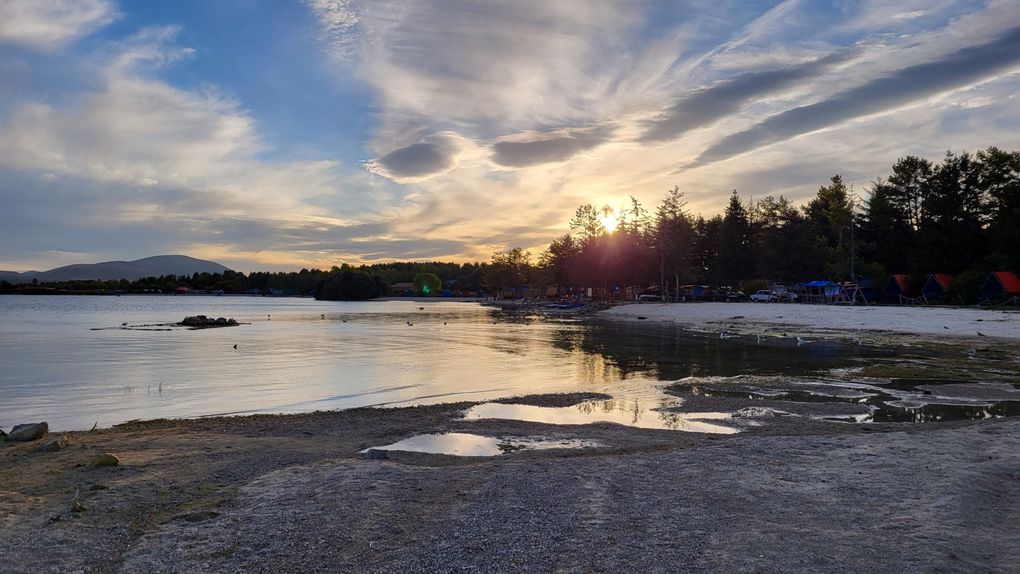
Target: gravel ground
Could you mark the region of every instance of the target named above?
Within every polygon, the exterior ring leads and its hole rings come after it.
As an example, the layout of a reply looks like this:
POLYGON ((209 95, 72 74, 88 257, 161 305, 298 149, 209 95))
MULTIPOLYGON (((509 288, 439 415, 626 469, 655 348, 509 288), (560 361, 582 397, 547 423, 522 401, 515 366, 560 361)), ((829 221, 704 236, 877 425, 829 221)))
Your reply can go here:
MULTIPOLYGON (((0 572, 513 572, 859 572, 1005 572, 1020 562, 1020 418, 951 423, 850 425, 793 417, 771 417, 737 435, 713 435, 627 428, 611 424, 557 426, 509 421, 463 421, 457 416, 469 403, 414 408, 136 423, 92 433, 68 433, 73 447, 57 453, 37 453, 28 445, 0 445, 0 572), (606 446, 592 449, 520 452, 490 459, 395 453, 387 460, 364 459, 357 451, 428 431, 470 431, 489 435, 587 439, 606 446), (92 469, 84 463, 103 450, 121 455, 121 467, 92 469), (78 514, 68 510, 76 489, 89 510, 78 514)), ((534 396, 529 403, 561 406, 587 397, 534 396)))

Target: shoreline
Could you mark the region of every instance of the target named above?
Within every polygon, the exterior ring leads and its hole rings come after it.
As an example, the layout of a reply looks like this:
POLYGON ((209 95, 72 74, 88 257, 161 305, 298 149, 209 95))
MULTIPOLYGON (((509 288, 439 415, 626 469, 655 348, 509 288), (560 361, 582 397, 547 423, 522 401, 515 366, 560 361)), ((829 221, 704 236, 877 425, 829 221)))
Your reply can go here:
MULTIPOLYGON (((560 425, 504 420, 464 420, 459 414, 474 402, 414 407, 128 423, 110 429, 67 433, 71 446, 57 453, 34 452, 32 444, 0 445, 0 550, 10 571, 451 571, 470 568, 491 571, 689 570, 858 571, 880 564, 893 571, 931 570, 954 564, 967 569, 1000 570, 1020 560, 1016 525, 1009 519, 1020 504, 1011 476, 1020 462, 1020 419, 926 423, 839 424, 798 417, 770 417, 740 433, 725 435, 632 428, 614 424, 560 425), (379 461, 359 452, 422 432, 468 432, 486 436, 532 436, 596 442, 595 448, 520 451, 493 457, 459 457, 399 452, 379 461), (115 452, 122 461, 117 467, 93 468, 86 463, 99 452, 115 452), (70 511, 77 494, 87 511, 70 511)), ((576 404, 584 395, 542 395, 517 401, 553 405, 576 404)))
POLYGON ((998 310, 945 307, 851 306, 790 303, 700 303, 627 303, 596 313, 596 317, 610 320, 670 323, 687 329, 747 336, 813 336, 827 338, 857 339, 866 336, 879 342, 904 343, 904 338, 931 343, 965 343, 998 341, 1020 345, 1020 312, 998 310))

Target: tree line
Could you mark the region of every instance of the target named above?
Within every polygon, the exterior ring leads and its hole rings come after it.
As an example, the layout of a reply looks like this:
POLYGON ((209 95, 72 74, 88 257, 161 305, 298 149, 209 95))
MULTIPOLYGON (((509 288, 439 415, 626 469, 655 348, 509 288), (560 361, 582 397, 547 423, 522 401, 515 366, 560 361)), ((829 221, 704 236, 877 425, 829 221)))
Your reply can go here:
POLYGON ((13 284, 7 281, 0 282, 0 293, 33 294, 100 294, 123 293, 128 294, 173 293, 180 287, 212 293, 239 294, 315 295, 325 298, 365 299, 386 295, 389 285, 400 283, 428 284, 435 294, 441 294, 442 286, 448 282, 456 293, 475 292, 484 288, 481 281, 486 264, 474 263, 420 262, 394 262, 356 266, 345 264, 325 270, 313 269, 285 272, 253 272, 248 274, 230 270, 220 273, 196 273, 192 275, 168 275, 130 280, 81 280, 54 282, 13 284))
POLYGON ((677 186, 668 191, 652 212, 634 198, 622 209, 582 204, 569 222, 571 231, 552 242, 531 267, 529 254, 516 249, 494 255, 492 265, 527 271, 506 274, 521 283, 612 287, 655 284, 674 291, 681 284, 727 285, 736 288, 766 279, 787 283, 817 279, 843 281, 869 278, 879 289, 890 274, 907 274, 920 281, 929 273, 950 273, 970 286, 993 270, 1020 270, 1020 153, 990 147, 975 154, 947 152, 939 163, 911 155, 896 160, 889 175, 872 181, 861 197, 836 174, 804 206, 796 206, 783 195, 744 200, 733 190, 723 213, 706 218, 687 209, 684 193, 677 186), (609 216, 617 221, 611 232, 605 224, 609 216))

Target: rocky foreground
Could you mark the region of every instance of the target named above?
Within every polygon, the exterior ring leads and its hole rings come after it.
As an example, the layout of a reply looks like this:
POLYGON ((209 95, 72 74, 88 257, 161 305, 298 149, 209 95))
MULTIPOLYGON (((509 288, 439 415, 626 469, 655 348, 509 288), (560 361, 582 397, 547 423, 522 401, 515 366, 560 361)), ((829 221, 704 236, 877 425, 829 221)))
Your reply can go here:
MULTIPOLYGON (((626 428, 615 424, 556 426, 525 422, 461 420, 464 403, 412 408, 135 423, 89 432, 66 433, 67 447, 47 453, 36 448, 49 439, 0 443, 0 553, 3 572, 512 572, 863 572, 1006 572, 1020 562, 1020 418, 955 423, 850 425, 796 417, 767 420, 733 436, 626 428), (489 459, 394 453, 386 460, 367 459, 358 451, 422 432, 454 430, 497 436, 581 437, 603 446, 576 450, 523 451, 489 459), (96 457, 115 452, 116 465, 96 465, 96 457)), ((562 403, 584 397, 537 397, 536 404, 562 403)))

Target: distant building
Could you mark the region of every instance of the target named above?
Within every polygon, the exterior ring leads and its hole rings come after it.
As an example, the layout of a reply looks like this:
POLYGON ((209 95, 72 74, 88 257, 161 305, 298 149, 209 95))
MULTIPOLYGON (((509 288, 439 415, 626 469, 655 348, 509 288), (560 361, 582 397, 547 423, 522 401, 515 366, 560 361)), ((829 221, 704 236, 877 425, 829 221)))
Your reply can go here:
POLYGON ((417 293, 416 285, 412 282, 401 282, 392 284, 389 287, 389 294, 398 296, 403 295, 412 295, 417 293))

